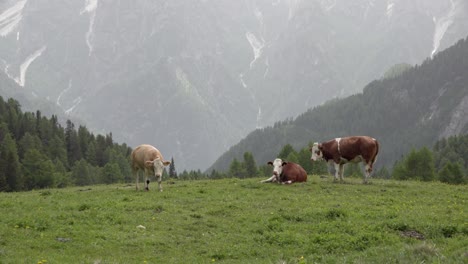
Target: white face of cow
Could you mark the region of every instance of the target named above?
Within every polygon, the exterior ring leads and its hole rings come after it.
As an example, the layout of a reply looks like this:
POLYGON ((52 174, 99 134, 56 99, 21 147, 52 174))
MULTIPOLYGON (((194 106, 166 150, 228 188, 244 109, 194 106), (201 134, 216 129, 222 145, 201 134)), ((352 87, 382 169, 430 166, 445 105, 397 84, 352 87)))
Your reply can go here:
POLYGON ((319 149, 319 145, 316 141, 311 148, 312 155, 311 156, 311 160, 316 161, 323 158, 323 154, 321 150, 319 149))
POLYGON ((267 163, 273 166, 273 175, 276 176, 277 180, 278 181, 279 181, 279 177, 281 174, 283 169, 283 165, 285 165, 285 162, 281 161, 283 160, 278 158, 271 162, 267 163))
POLYGON ((170 162, 166 161, 163 162, 160 158, 158 158, 152 161, 148 161, 148 162, 152 163, 152 168, 153 166, 154 172, 156 177, 160 177, 162 175, 164 167, 170 164, 170 162))

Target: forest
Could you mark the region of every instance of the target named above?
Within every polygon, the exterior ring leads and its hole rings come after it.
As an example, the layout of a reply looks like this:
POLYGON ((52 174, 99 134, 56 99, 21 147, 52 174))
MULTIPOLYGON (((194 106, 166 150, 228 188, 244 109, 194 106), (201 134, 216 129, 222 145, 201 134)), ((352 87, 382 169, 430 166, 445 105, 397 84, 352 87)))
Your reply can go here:
POLYGON ((129 157, 131 150, 126 144, 118 144, 113 141, 112 134, 105 135, 94 135, 84 126, 76 127, 69 119, 66 123, 66 127, 62 127, 54 115, 49 118, 43 116, 39 110, 35 113, 27 112, 22 112, 20 104, 14 99, 5 100, 0 95, 0 191, 18 191, 42 188, 63 187, 74 185, 87 185, 103 183, 111 183, 130 180, 131 176, 129 157))

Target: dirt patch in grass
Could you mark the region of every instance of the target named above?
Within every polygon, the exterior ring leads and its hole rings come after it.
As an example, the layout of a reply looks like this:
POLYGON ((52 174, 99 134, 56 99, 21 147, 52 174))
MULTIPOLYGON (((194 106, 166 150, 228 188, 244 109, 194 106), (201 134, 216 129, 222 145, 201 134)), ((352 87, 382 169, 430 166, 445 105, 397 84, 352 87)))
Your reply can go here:
POLYGON ((405 231, 400 232, 400 235, 404 237, 414 238, 420 240, 425 240, 425 236, 417 231, 413 230, 407 230, 405 231))

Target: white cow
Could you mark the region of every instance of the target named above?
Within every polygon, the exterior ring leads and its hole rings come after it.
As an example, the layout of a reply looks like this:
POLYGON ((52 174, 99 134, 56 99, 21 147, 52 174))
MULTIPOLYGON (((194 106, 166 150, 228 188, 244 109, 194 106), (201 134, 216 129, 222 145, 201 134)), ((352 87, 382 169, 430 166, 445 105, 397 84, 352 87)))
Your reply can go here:
POLYGON ((132 164, 132 169, 133 175, 136 179, 136 190, 140 189, 139 188, 139 176, 138 174, 139 170, 143 170, 145 178, 145 190, 149 191, 149 178, 150 174, 154 174, 158 181, 158 185, 159 191, 162 191, 162 185, 161 187, 162 177, 163 168, 171 163, 169 161, 165 161, 160 151, 153 146, 144 144, 137 147, 133 150, 131 154, 132 164))

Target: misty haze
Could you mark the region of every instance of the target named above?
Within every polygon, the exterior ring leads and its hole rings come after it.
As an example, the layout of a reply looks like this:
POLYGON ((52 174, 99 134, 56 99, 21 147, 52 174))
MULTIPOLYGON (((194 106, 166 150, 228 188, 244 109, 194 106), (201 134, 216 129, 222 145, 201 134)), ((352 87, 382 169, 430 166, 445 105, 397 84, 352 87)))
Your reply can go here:
POLYGON ((39 108, 46 114, 58 114, 62 120, 71 119, 98 133, 112 133, 114 139, 134 147, 143 143, 154 144, 168 157, 174 157, 178 169, 207 169, 222 154, 252 131, 298 115, 333 98, 342 98, 361 91, 367 83, 380 78, 395 64, 419 64, 468 35, 468 9, 466 1, 452 0, 377 1, 373 0, 347 1, 343 0, 285 1, 208 1, 105 1, 93 0, 81 1, 7 0, 0 3, 0 68, 5 76, 17 84, 17 97, 24 108, 33 111, 39 108))

